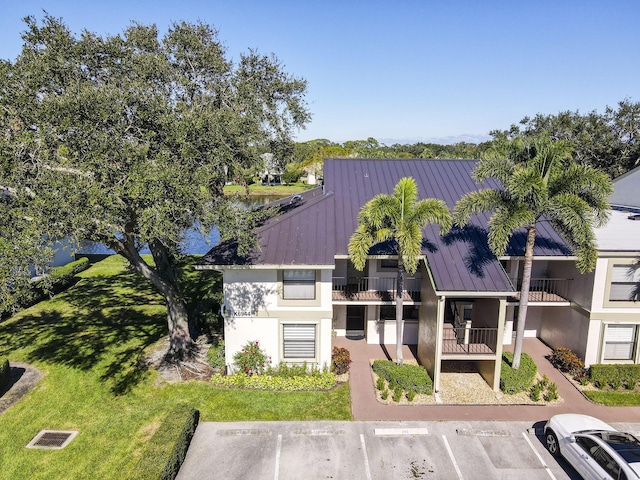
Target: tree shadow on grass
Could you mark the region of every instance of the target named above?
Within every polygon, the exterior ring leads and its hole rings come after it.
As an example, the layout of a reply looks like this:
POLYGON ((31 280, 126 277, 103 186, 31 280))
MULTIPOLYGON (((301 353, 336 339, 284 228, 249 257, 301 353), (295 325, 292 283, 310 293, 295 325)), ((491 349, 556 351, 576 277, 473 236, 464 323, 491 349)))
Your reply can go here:
POLYGON ((65 302, 58 304, 52 302, 49 309, 41 309, 36 313, 25 313, 13 321, 0 325, 0 354, 9 355, 12 350, 23 349, 27 352, 26 359, 30 362, 38 361, 63 365, 86 371, 93 370, 100 375, 101 379, 109 384, 114 395, 119 395, 127 392, 144 378, 146 373, 141 357, 145 348, 158 341, 166 332, 166 312, 162 306, 118 306, 110 308, 97 298, 92 299, 90 294, 79 294, 74 292, 75 299, 82 298, 88 304, 102 305, 102 309, 69 309, 65 302))

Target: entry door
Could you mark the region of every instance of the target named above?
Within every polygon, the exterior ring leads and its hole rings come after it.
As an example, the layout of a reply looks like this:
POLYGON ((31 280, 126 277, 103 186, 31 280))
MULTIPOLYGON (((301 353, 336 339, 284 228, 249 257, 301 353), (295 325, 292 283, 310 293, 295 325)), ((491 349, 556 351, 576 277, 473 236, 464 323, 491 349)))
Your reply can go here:
POLYGON ((346 325, 347 335, 365 335, 365 306, 347 306, 347 314, 346 325))

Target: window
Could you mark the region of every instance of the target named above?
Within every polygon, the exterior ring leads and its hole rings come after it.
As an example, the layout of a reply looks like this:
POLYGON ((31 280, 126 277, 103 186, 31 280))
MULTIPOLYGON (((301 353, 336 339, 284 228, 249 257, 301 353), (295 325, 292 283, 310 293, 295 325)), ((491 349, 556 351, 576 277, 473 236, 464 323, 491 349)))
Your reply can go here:
MULTIPOLYGON (((380 308, 380 320, 391 320, 395 321, 396 317, 396 305, 381 305, 380 308)), ((408 306, 403 306, 403 320, 417 320, 419 317, 419 308, 416 306, 410 305, 408 306)))
POLYGON ((308 359, 315 359, 315 348, 316 324, 283 324, 283 358, 308 359))
POLYGON ((635 264, 614 264, 612 270, 610 294, 609 301, 636 301, 640 299, 640 266, 635 264))
POLYGON ((283 299, 300 300, 311 300, 315 299, 315 286, 316 276, 314 270, 283 270, 283 299))
POLYGON ((394 259, 384 259, 380 260, 380 268, 383 269, 397 269, 398 267, 398 261, 394 259))
POLYGON ((605 342, 603 360, 632 360, 634 357, 635 345, 637 333, 637 325, 629 324, 607 324, 605 328, 605 342))

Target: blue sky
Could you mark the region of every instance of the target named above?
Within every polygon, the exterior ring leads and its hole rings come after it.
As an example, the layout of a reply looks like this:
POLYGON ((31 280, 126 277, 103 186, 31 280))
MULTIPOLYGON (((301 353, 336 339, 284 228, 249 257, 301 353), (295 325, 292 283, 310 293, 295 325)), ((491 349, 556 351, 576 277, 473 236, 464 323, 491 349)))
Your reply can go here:
POLYGON ((20 52, 23 16, 34 15, 41 19, 43 9, 55 17, 62 17, 74 33, 88 29, 100 34, 119 34, 132 20, 157 24, 162 31, 175 20, 202 21, 215 25, 232 58, 252 47, 263 53, 274 53, 285 66, 287 72, 308 80, 307 100, 314 117, 311 123, 296 136, 299 141, 323 137, 336 142, 374 137, 386 144, 431 141, 446 143, 461 140, 483 140, 492 129, 505 129, 526 115, 564 111, 599 112, 625 98, 640 102, 640 3, 636 0, 579 0, 493 1, 489 0, 353 1, 183 0, 179 2, 136 0, 83 1, 73 0, 0 0, 0 58, 13 59, 20 52))

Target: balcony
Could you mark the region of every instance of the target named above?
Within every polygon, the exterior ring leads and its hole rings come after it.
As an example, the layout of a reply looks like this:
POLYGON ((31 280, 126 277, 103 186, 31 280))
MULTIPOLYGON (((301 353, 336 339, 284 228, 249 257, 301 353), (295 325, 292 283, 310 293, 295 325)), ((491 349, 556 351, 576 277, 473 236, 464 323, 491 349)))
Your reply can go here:
POLYGON ((442 355, 494 355, 496 351, 498 332, 498 328, 472 328, 468 326, 455 327, 450 323, 444 323, 442 350, 442 355))
MULTIPOLYGON (((334 301, 381 301, 390 302, 395 299, 396 277, 333 277, 332 285, 332 297, 334 301)), ((420 301, 420 278, 409 277, 404 279, 404 284, 403 301, 416 302, 420 301)))
MULTIPOLYGON (((572 279, 554 278, 531 278, 529 297, 528 302, 547 302, 551 303, 562 302, 567 302, 570 286, 572 279)), ((518 291, 514 296, 519 300, 520 297, 521 279, 513 279, 512 277, 511 281, 518 291)))

